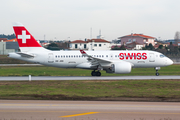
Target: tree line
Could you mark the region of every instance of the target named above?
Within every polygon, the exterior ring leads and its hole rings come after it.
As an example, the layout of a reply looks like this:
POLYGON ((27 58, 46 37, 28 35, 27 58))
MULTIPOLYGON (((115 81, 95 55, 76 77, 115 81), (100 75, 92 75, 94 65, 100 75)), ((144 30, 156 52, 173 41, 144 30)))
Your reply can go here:
POLYGON ((12 39, 16 38, 15 34, 6 35, 4 34, 0 34, 0 38, 3 38, 12 39))

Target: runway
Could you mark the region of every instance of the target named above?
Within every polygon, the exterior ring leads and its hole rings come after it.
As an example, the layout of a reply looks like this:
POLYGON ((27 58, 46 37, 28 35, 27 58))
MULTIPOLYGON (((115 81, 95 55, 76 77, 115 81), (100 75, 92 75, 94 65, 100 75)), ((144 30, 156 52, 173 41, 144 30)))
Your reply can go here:
POLYGON ((171 102, 121 102, 115 101, 117 102, 105 101, 44 101, 36 100, 38 101, 26 100, 0 100, 0 119, 3 120, 8 120, 12 119, 17 120, 179 120, 180 118, 180 103, 176 102, 175 103, 171 102))
POLYGON ((0 81, 28 81, 29 79, 31 80, 154 80, 167 79, 165 80, 170 79, 180 79, 180 76, 102 76, 98 77, 94 76, 32 76, 29 78, 29 76, 15 76, 11 77, 0 77, 0 81))

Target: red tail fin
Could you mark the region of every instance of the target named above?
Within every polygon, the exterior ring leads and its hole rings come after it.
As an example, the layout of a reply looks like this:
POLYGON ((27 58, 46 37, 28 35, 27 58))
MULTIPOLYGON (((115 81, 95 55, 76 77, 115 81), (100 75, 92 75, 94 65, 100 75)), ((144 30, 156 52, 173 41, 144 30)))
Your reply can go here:
POLYGON ((41 47, 41 46, 34 38, 24 26, 20 23, 14 23, 13 26, 14 31, 19 45, 19 47, 41 47))

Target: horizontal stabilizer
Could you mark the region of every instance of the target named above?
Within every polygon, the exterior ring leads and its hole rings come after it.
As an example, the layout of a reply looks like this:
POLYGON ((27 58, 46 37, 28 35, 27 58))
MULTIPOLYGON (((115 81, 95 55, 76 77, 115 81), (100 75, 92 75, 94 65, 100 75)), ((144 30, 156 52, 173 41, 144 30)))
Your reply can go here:
POLYGON ((34 55, 26 53, 18 52, 17 54, 22 55, 20 56, 30 58, 34 57, 34 55))

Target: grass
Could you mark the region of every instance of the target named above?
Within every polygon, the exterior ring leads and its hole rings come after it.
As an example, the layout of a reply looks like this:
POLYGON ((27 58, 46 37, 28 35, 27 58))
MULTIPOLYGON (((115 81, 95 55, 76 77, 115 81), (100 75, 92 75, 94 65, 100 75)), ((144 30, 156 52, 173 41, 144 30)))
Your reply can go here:
MULTIPOLYGON (((43 66, 20 66, 10 67, 4 66, 6 67, 0 67, 0 76, 25 76, 29 75, 36 76, 91 76, 91 70, 75 69, 70 69, 59 68, 43 66)), ((103 77, 104 76, 124 76, 145 75, 155 75, 155 71, 154 68, 133 68, 131 73, 129 74, 111 74, 104 72, 106 71, 101 71, 103 77)), ((165 67, 162 67, 159 71, 160 75, 180 75, 180 65, 176 64, 178 65, 173 65, 165 67)))
POLYGON ((180 80, 152 80, 136 81, 128 80, 126 81, 42 81, 20 82, 0 82, 0 99, 44 99, 65 100, 65 99, 72 100, 91 100, 102 98, 120 98, 124 97, 129 98, 143 98, 164 99, 179 99, 180 102, 180 80))
MULTIPOLYGON (((129 98, 151 98, 156 101, 161 100, 161 101, 169 99, 178 99, 180 102, 180 80, 146 80, 136 81, 129 80, 125 81, 42 81, 20 82, 0 82, 0 99, 46 99, 51 100, 49 99, 60 100, 96 100, 110 98, 124 98, 122 97, 129 98)), ((15 67, 0 67, 0 76, 25 76, 29 75, 36 76, 90 76, 91 70, 73 69, 65 69, 52 67, 42 66, 35 66, 31 67, 25 66, 17 66, 15 67)), ((155 71, 154 68, 134 68, 130 74, 109 74, 102 70, 102 76, 107 76, 142 75, 155 75, 155 71)), ((160 75, 180 75, 180 65, 170 65, 172 66, 162 67, 159 71, 160 75)))

